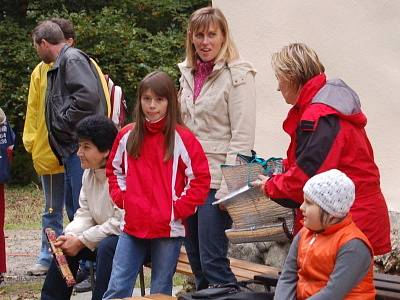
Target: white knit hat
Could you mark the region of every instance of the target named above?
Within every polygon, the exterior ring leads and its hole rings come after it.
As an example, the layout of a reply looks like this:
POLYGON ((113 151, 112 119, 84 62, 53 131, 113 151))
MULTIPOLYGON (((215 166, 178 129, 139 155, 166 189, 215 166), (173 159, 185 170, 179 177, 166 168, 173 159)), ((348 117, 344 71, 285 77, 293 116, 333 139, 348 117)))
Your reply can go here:
POLYGON ((336 169, 331 169, 331 170, 318 174, 309 179, 304 186, 303 189, 305 196, 314 202, 331 215, 335 217, 342 218, 346 216, 350 209, 355 199, 355 187, 353 181, 342 172, 336 169))

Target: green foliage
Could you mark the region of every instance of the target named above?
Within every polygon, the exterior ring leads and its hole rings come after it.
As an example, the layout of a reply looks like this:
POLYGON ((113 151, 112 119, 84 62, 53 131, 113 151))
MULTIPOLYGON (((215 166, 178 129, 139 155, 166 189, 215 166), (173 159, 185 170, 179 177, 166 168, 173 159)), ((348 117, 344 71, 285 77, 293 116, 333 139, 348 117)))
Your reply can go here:
POLYGON ((37 56, 30 40, 28 31, 23 29, 9 19, 0 22, 0 34, 1 38, 0 47, 0 102, 2 107, 11 123, 19 129, 22 122, 25 111, 25 104, 28 91, 30 74, 35 64, 39 62, 39 58, 37 56))
POLYGON ((22 23, 26 21, 26 16, 28 4, 28 0, 3 0, 1 1, 0 10, 0 20, 2 20, 8 18, 12 18, 14 21, 22 23))
MULTIPOLYGON (((103 72, 109 74, 114 81, 124 89, 130 111, 135 103, 137 84, 146 74, 156 69, 164 70, 177 80, 179 75, 176 64, 184 58, 184 43, 186 28, 186 23, 191 13, 198 8, 210 4, 209 0, 90 0, 86 1, 48 0, 18 1, 4 0, 4 5, 0 11, 0 81, 0 105, 6 113, 11 124, 20 138, 23 128, 29 84, 30 74, 35 66, 40 61, 32 44, 30 33, 38 21, 54 17, 64 17, 73 21, 77 37, 77 47, 96 59, 103 72)), ((19 144, 14 162, 13 173, 14 182, 31 182, 30 176, 32 168, 26 167, 32 164, 23 153, 23 147, 19 138, 19 144)))

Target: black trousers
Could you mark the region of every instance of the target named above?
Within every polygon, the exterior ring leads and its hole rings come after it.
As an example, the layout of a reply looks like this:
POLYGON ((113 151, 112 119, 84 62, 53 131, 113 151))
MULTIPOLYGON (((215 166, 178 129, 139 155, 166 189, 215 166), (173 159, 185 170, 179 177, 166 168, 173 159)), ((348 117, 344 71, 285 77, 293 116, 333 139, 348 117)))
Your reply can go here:
MULTIPOLYGON (((96 281, 94 289, 92 292, 92 300, 101 300, 108 286, 112 268, 112 264, 116 246, 118 241, 118 236, 113 235, 107 237, 100 242, 95 252, 87 248, 82 249, 75 257, 66 257, 73 276, 76 277, 79 265, 79 261, 83 259, 85 260, 96 261, 96 281)), ((67 287, 67 286, 53 258, 42 288, 41 295, 41 300, 69 300, 72 293, 73 287, 67 287)))

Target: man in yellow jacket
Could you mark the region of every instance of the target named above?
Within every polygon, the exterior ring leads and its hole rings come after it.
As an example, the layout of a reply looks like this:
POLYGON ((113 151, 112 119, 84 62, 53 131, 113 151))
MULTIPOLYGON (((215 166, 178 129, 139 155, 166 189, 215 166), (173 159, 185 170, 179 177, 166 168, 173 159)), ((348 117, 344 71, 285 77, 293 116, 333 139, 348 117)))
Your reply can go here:
MULTIPOLYGON (((23 141, 25 148, 32 156, 34 168, 41 179, 45 201, 45 207, 42 217, 42 229, 49 227, 53 228, 59 236, 63 230, 64 185, 64 169, 50 147, 48 139, 48 133, 45 118, 45 102, 47 83, 47 72, 53 65, 40 62, 32 72, 28 98, 27 109, 23 134, 23 141)), ((46 238, 42 231, 42 240, 41 249, 36 264, 31 267, 28 271, 28 275, 45 275, 51 263, 51 255, 48 251, 48 246, 46 238)), ((74 44, 75 35, 72 23, 69 20, 56 18, 51 21, 59 25, 64 35, 66 43, 71 46, 74 44)), ((101 71, 97 64, 92 59, 92 62, 96 68, 100 78, 107 101, 108 111, 110 111, 110 102, 107 84, 101 71)), ((65 205, 70 219, 72 219, 76 209, 73 204, 67 202, 65 205)))

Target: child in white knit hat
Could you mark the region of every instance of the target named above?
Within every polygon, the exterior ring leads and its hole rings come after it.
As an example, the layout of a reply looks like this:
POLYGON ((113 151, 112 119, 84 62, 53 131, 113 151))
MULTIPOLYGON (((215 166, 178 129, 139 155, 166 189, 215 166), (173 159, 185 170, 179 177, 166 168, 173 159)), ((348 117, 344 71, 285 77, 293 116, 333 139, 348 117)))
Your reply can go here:
POLYGON ((307 181, 303 189, 304 195, 304 201, 300 208, 304 216, 304 226, 294 238, 275 292, 275 299, 361 299, 370 300, 375 299, 375 288, 373 282, 373 253, 372 248, 367 238, 357 227, 353 221, 349 212, 355 197, 355 186, 351 179, 339 170, 333 169, 314 176, 307 181))

